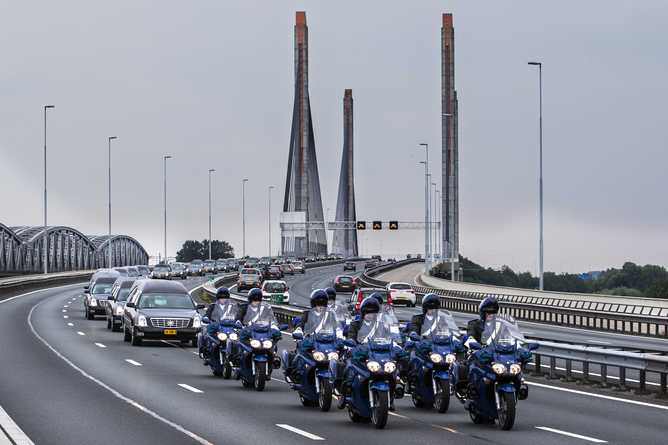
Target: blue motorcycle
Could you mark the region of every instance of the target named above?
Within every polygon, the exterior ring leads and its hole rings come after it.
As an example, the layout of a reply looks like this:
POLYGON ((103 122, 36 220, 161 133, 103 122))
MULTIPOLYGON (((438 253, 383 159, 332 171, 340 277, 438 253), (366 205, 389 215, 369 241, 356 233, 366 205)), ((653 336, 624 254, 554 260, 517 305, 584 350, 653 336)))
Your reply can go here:
POLYGON ((481 340, 482 344, 473 341, 469 342, 469 347, 474 351, 469 361, 468 383, 464 400, 464 406, 475 424, 497 422, 501 430, 511 430, 515 422, 517 401, 528 398, 528 388, 523 379, 523 369, 532 356, 532 351, 538 348, 538 343, 528 343, 512 317, 497 315, 487 318, 481 340))
POLYGON ((350 339, 343 342, 347 346, 353 348, 345 370, 345 379, 348 390, 344 391, 345 403, 348 409, 349 418, 356 423, 370 420, 378 430, 386 426, 390 404, 394 398, 397 378, 397 368, 395 348, 391 328, 381 314, 367 314, 358 332, 357 341, 350 339))
POLYGON ((266 382, 270 380, 273 369, 280 367, 280 361, 276 354, 276 346, 273 335, 278 329, 271 305, 267 303, 262 303, 256 307, 249 305, 246 314, 242 323, 243 329, 240 333, 238 344, 240 355, 238 378, 240 378, 244 387, 253 388, 257 391, 261 391, 265 389, 266 382))
POLYGON ((292 335, 297 342, 297 353, 292 359, 287 350, 283 352, 283 361, 286 380, 293 389, 297 391, 301 402, 304 406, 319 406, 321 411, 329 411, 332 401, 332 385, 333 375, 330 369, 330 361, 335 361, 339 359, 340 339, 340 330, 335 312, 322 308, 315 308, 310 311, 303 333, 296 331, 292 335))
POLYGON ((450 368, 457 358, 456 354, 465 350, 459 339, 459 330, 452 316, 448 311, 440 309, 426 311, 420 335, 415 332, 410 333, 410 342, 406 345, 408 349, 413 349, 409 366, 409 386, 413 403, 418 408, 430 408, 435 407, 440 414, 448 411, 450 400, 450 368))
POLYGON ((198 341, 202 342, 200 351, 206 349, 207 353, 203 355, 212 371, 214 376, 221 377, 228 379, 232 376, 234 365, 233 361, 237 354, 238 329, 235 323, 238 311, 238 306, 236 302, 232 301, 227 301, 223 304, 218 304, 214 310, 212 317, 215 320, 220 320, 216 324, 217 328, 214 332, 209 326, 211 322, 208 318, 204 317, 203 322, 204 323, 202 331, 198 337, 198 341))

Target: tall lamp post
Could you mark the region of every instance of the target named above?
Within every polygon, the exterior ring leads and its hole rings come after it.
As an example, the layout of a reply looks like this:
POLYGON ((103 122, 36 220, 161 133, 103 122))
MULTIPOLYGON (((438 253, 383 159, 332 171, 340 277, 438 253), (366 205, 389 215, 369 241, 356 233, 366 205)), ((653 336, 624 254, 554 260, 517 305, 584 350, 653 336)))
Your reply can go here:
POLYGON ((211 178, 211 174, 217 170, 214 169, 208 169, 208 199, 209 221, 209 231, 208 235, 209 241, 209 252, 208 259, 211 260, 212 258, 212 199, 211 178))
POLYGON ((168 256, 167 253, 167 160, 173 157, 170 155, 164 155, 163 158, 163 176, 164 184, 163 188, 164 204, 164 262, 166 265, 168 256))
POLYGON ((544 279, 543 275, 544 271, 544 254, 543 231, 543 135, 542 112, 542 62, 528 62, 528 65, 537 66, 539 75, 539 290, 544 290, 544 279))
POLYGON ((437 233, 436 235, 438 217, 437 196, 437 185, 435 182, 431 182, 431 186, 433 187, 433 195, 431 218, 431 224, 432 222, 431 230, 432 240, 431 244, 431 248, 432 260, 437 264, 436 258, 436 254, 438 250, 437 245, 437 233))
POLYGON ((249 179, 245 178, 242 181, 242 238, 242 258, 245 258, 246 254, 246 239, 245 216, 245 186, 249 179))
POLYGON ((425 272, 429 272, 430 267, 429 261, 430 239, 429 210, 430 205, 429 192, 429 168, 428 145, 427 143, 420 143, 419 145, 425 148, 425 161, 421 162, 425 164, 425 272))
POLYGON ((272 191, 275 187, 273 185, 268 187, 268 237, 269 249, 269 253, 270 263, 271 261, 272 254, 271 243, 271 199, 272 191))
POLYGON ((108 233, 109 237, 108 246, 108 267, 111 268, 113 267, 112 260, 112 249, 111 236, 112 232, 111 227, 111 219, 112 221, 111 212, 111 141, 118 138, 115 136, 109 136, 108 139, 108 233))
POLYGON ((43 258, 44 266, 44 273, 47 274, 48 272, 48 242, 47 219, 47 110, 56 108, 54 105, 46 105, 42 108, 44 108, 44 176, 44 233, 43 246, 44 254, 43 258))

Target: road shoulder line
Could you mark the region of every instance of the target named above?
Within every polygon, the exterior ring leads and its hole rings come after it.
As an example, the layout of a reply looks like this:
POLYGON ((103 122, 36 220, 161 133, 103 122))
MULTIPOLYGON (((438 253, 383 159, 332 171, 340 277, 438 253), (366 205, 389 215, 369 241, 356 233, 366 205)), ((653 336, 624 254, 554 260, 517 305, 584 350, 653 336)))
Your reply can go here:
POLYGON ((34 443, 13 420, 5 410, 0 405, 0 434, 7 437, 10 442, 15 445, 34 445, 34 443))

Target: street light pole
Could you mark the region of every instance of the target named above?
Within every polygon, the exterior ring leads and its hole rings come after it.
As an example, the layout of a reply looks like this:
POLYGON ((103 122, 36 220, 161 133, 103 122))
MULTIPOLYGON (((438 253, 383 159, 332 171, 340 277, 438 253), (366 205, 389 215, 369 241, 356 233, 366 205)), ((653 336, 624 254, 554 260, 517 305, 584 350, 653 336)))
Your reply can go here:
POLYGON ((242 258, 246 257, 246 238, 245 217, 245 186, 249 179, 245 178, 242 181, 242 238, 242 258))
POLYGON ((544 290, 544 258, 543 223, 543 134, 542 111, 542 62, 528 62, 529 65, 538 66, 539 76, 539 290, 544 290))
POLYGON ((436 194, 437 192, 437 185, 435 182, 431 182, 431 186, 433 187, 433 194, 432 192, 433 200, 431 201, 432 205, 431 218, 431 224, 430 233, 432 237, 431 248, 432 261, 436 263, 436 255, 437 249, 436 236, 437 238, 436 232, 437 210, 436 194))
POLYGON ((115 136, 109 136, 108 139, 108 233, 109 237, 108 246, 108 267, 111 268, 113 267, 112 260, 112 249, 111 236, 112 232, 111 227, 111 167, 111 141, 118 138, 115 136))
POLYGON ((44 273, 47 274, 48 272, 48 242, 47 219, 47 109, 53 109, 56 107, 53 105, 45 105, 44 108, 44 233, 43 246, 44 254, 43 258, 44 266, 44 273))
POLYGON ((419 145, 425 148, 425 159, 424 163, 425 167, 425 272, 428 272, 430 268, 429 260, 430 246, 430 237, 429 214, 430 201, 429 196, 430 195, 429 190, 429 168, 428 145, 427 143, 420 143, 419 145))
POLYGON ((212 258, 212 202, 211 177, 211 173, 215 172, 215 169, 208 169, 208 189, 209 195, 208 193, 209 223, 209 231, 208 235, 209 241, 209 254, 208 259, 211 260, 212 258))
POLYGON ((271 262, 272 253, 271 246, 271 191, 276 187, 272 186, 268 186, 268 229, 269 251, 269 256, 271 262))
POLYGON ((173 157, 170 155, 164 155, 163 158, 163 176, 164 184, 163 188, 164 204, 164 253, 163 251, 164 259, 164 263, 167 264, 167 202, 167 168, 166 170, 167 164, 167 160, 173 157))

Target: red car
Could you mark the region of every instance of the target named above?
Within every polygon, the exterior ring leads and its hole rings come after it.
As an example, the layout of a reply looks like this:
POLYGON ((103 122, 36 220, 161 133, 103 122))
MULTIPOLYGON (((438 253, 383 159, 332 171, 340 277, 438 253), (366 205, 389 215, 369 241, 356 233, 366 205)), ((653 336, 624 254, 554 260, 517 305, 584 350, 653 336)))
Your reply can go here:
POLYGON ((354 311, 358 312, 361 304, 364 299, 375 293, 379 293, 383 298, 383 303, 392 305, 393 304, 391 295, 388 293, 386 289, 378 288, 361 288, 354 291, 351 296, 349 302, 354 304, 354 311))
POLYGON ((340 275, 336 276, 333 282, 333 288, 338 292, 342 292, 351 291, 355 289, 355 285, 353 277, 348 275, 340 275))

